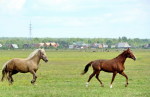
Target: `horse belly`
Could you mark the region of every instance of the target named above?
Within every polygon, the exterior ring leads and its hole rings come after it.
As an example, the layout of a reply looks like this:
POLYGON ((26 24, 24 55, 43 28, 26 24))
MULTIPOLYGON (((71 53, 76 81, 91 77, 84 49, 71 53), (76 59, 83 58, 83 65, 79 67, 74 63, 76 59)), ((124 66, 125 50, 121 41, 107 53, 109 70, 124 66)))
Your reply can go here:
POLYGON ((16 66, 16 70, 22 73, 24 73, 28 72, 28 70, 26 66, 16 66))
POLYGON ((101 70, 105 71, 106 72, 112 72, 116 71, 116 67, 111 64, 104 64, 101 66, 101 70))
POLYGON ((22 60, 17 60, 13 63, 16 63, 14 65, 14 69, 18 71, 18 72, 25 73, 29 71, 27 65, 25 64, 27 63, 22 60))
POLYGON ((107 72, 113 72, 114 70, 110 68, 103 68, 100 70, 107 72))

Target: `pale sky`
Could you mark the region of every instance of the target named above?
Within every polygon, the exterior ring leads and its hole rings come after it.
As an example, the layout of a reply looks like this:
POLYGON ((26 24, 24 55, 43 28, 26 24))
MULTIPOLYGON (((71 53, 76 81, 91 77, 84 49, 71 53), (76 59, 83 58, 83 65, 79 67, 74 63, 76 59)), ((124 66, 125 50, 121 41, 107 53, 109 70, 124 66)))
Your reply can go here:
POLYGON ((40 37, 61 38, 118 38, 124 36, 128 38, 146 38, 150 39, 150 0, 0 0, 0 37, 29 37, 29 24, 31 20, 32 26, 32 37, 40 37))

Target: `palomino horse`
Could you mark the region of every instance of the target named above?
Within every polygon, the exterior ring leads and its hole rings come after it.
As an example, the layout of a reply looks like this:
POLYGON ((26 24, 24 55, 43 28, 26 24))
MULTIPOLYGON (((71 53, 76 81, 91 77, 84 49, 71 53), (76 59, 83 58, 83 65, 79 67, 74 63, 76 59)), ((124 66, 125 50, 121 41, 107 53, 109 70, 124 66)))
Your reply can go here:
POLYGON ((48 60, 46 56, 45 50, 43 49, 37 49, 34 51, 26 58, 25 59, 17 58, 12 59, 5 63, 2 69, 2 78, 1 80, 2 82, 6 74, 8 80, 10 84, 12 84, 14 80, 13 81, 12 75, 13 75, 19 72, 24 73, 30 72, 33 76, 33 78, 31 82, 33 85, 35 82, 37 77, 36 72, 38 70, 40 59, 41 59, 46 62, 48 62, 48 60))
POLYGON ((129 48, 123 52, 115 58, 108 60, 97 60, 89 62, 85 67, 85 68, 82 74, 85 74, 88 70, 89 66, 91 66, 92 64, 93 69, 93 73, 90 75, 88 80, 86 84, 87 88, 88 86, 88 85, 93 76, 97 75, 96 76, 96 78, 100 83, 102 87, 104 86, 100 79, 99 78, 100 71, 103 71, 113 73, 112 79, 111 81, 110 88, 112 88, 112 84, 117 73, 118 73, 125 77, 126 78, 126 82, 125 87, 127 87, 128 83, 128 78, 126 74, 124 72, 125 69, 124 64, 126 60, 126 58, 130 58, 134 60, 136 60, 135 56, 133 54, 129 48))

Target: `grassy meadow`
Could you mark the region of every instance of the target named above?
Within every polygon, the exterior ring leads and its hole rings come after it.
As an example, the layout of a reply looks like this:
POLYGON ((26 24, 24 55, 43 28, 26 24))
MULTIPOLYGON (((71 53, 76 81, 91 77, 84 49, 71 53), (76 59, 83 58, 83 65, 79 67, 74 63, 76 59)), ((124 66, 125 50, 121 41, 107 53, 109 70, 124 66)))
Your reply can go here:
MULTIPOLYGON (((130 60, 132 59, 127 59, 125 63, 126 70, 125 71, 129 78, 129 83, 128 87, 125 87, 125 78, 122 76, 118 74, 117 75, 114 81, 112 90, 109 88, 110 80, 111 82, 112 75, 111 73, 101 72, 100 77, 100 78, 104 84, 104 87, 100 87, 100 85, 98 81, 97 81, 94 76, 90 83, 88 88, 85 87, 85 84, 88 79, 89 75, 93 72, 91 66, 89 70, 85 75, 80 75, 81 71, 85 68, 84 67, 89 61, 97 59, 110 59, 116 57, 119 53, 120 55, 121 51, 115 52, 117 51, 103 52, 95 52, 73 51, 52 51, 46 50, 49 61, 50 62, 46 63, 41 60, 39 70, 37 71, 37 75, 38 77, 36 83, 38 85, 33 85, 29 82, 32 80, 32 76, 29 72, 25 74, 19 73, 13 76, 14 80, 14 81, 13 85, 9 85, 7 80, 3 81, 5 82, 0 82, 0 97, 150 97, 150 50, 133 50, 134 55, 137 57, 137 61, 130 60)), ((10 59, 15 58, 25 58, 33 51, 31 50, 0 50, 0 67, 2 67, 4 63, 10 59)), ((1 72, 0 74, 0 79, 1 77, 1 72)))

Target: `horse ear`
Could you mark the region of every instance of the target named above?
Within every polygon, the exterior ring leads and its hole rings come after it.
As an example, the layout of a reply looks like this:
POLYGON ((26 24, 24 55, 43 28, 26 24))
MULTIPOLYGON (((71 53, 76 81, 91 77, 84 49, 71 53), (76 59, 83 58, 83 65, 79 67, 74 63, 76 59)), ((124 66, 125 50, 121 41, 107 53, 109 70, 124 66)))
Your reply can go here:
POLYGON ((45 51, 43 47, 41 50, 42 52, 45 51))
POLYGON ((38 50, 41 54, 42 49, 40 48, 38 50))

